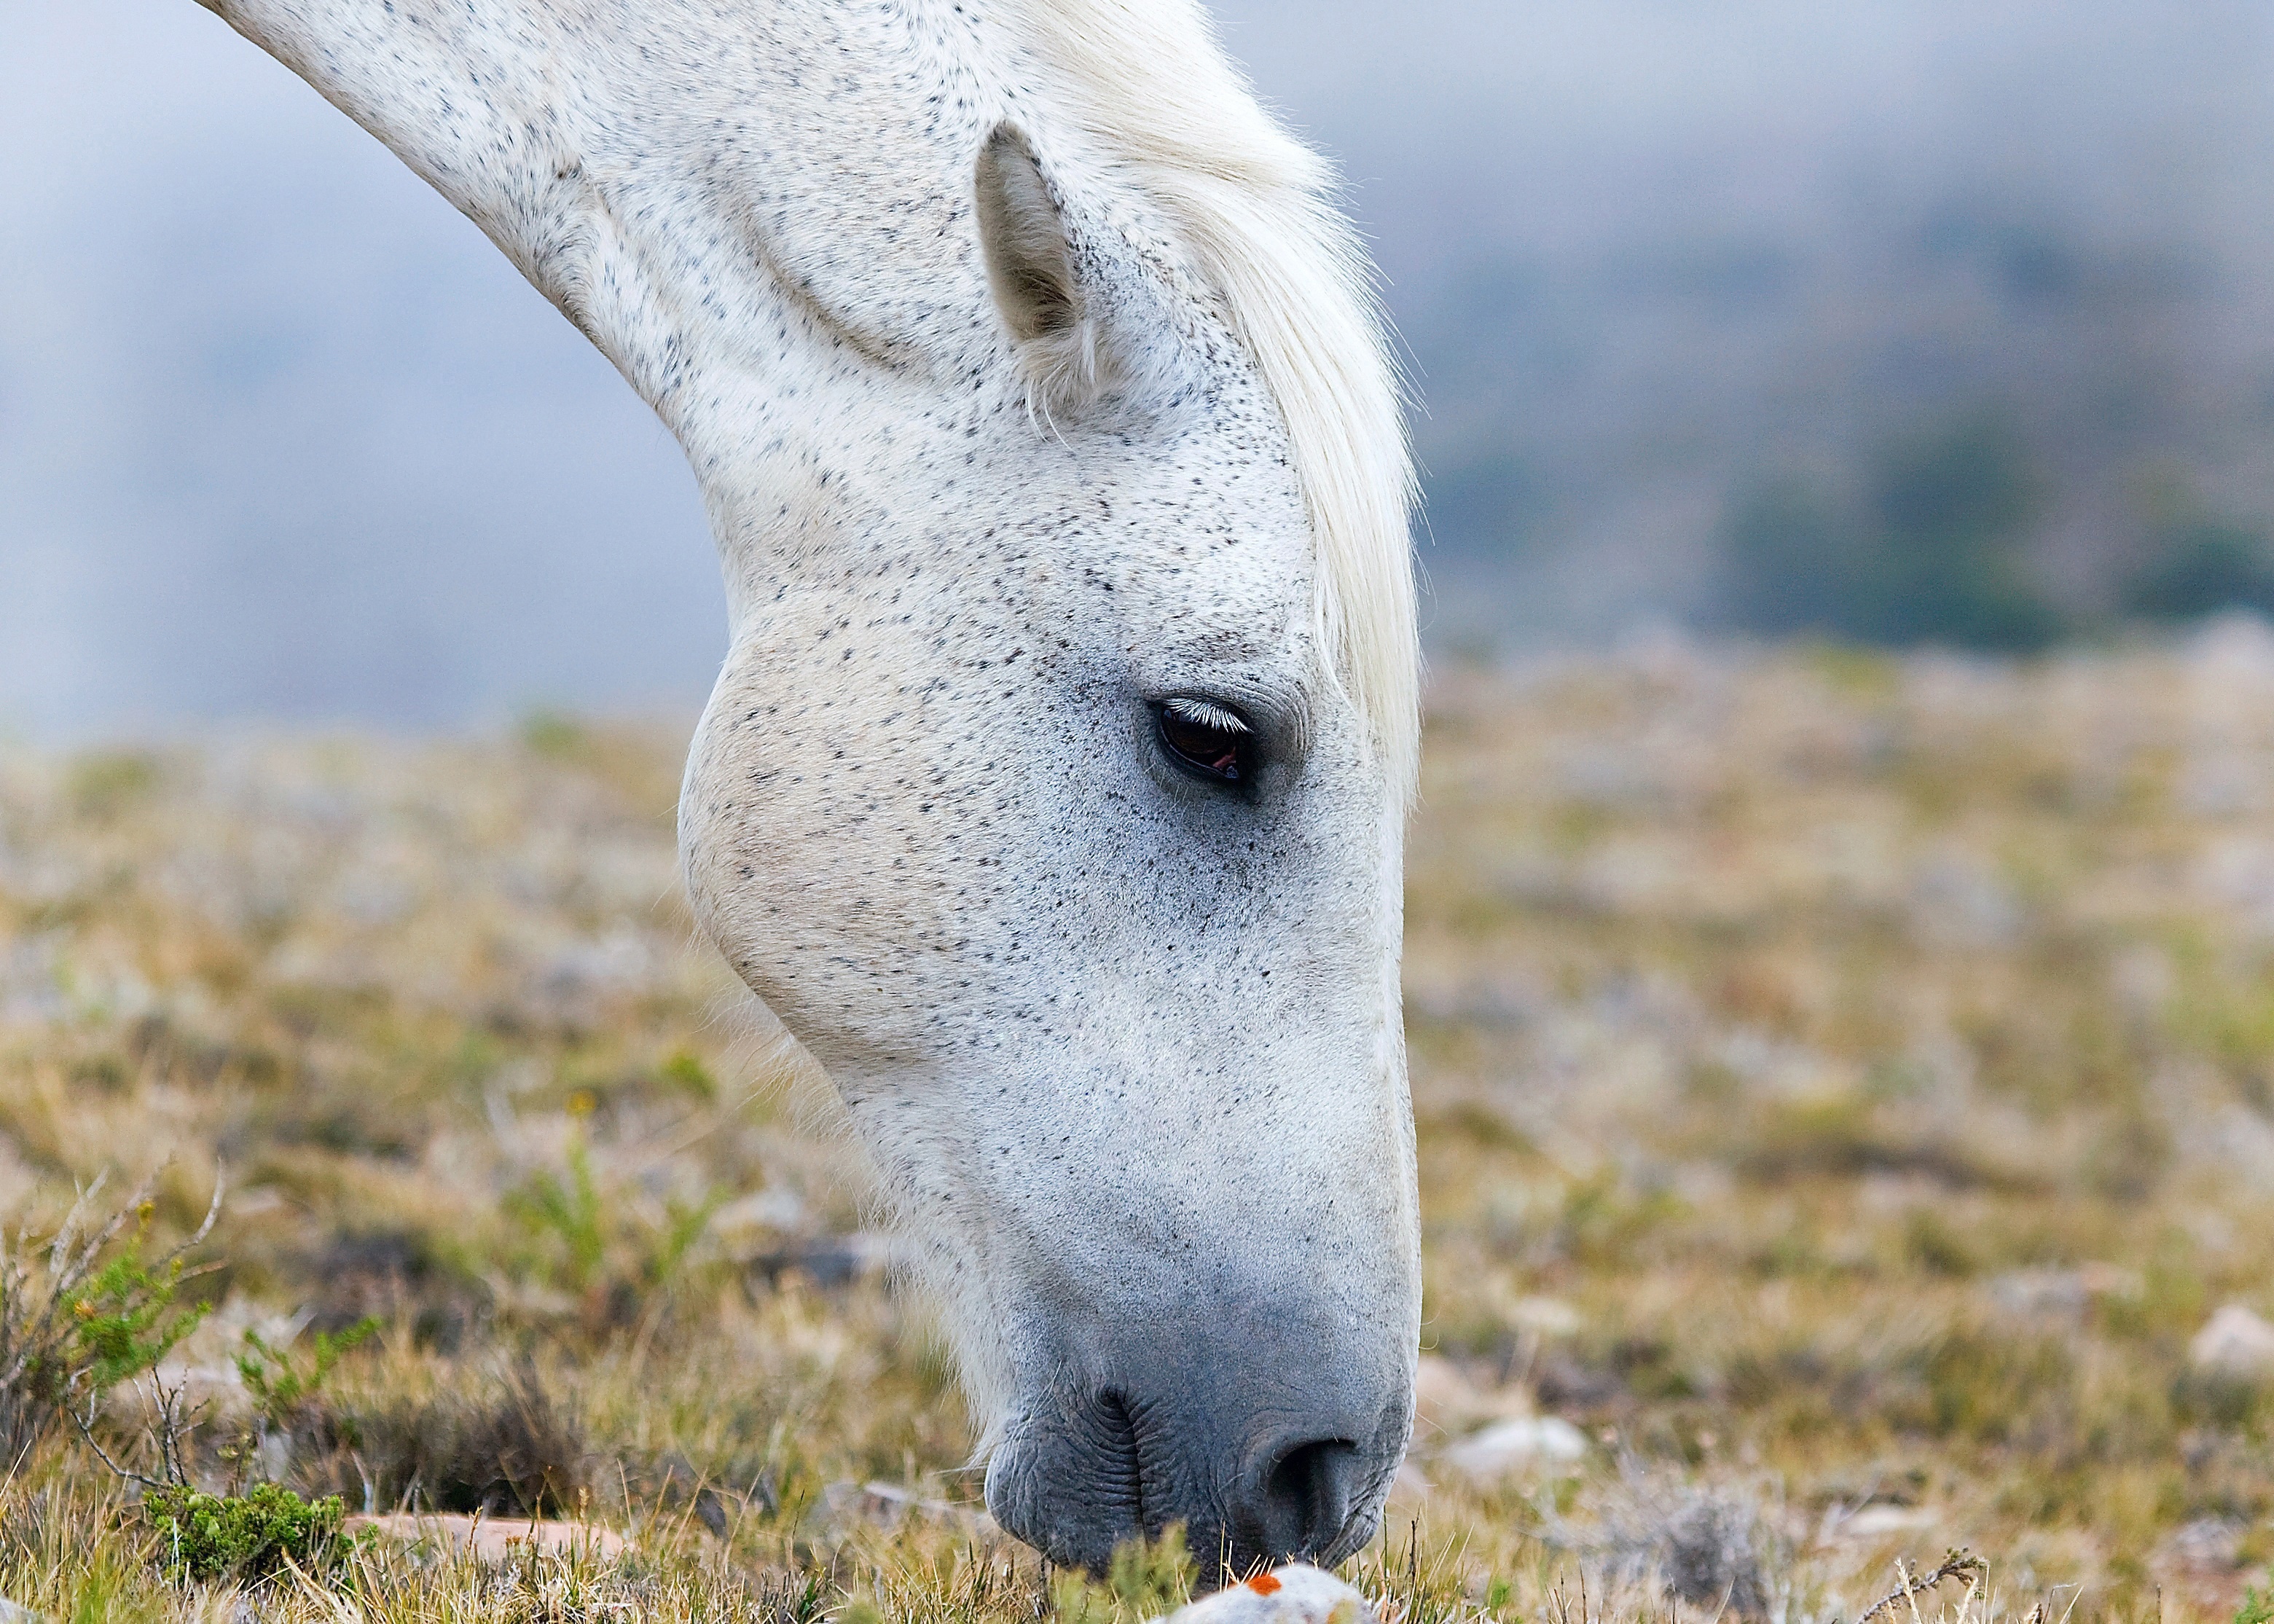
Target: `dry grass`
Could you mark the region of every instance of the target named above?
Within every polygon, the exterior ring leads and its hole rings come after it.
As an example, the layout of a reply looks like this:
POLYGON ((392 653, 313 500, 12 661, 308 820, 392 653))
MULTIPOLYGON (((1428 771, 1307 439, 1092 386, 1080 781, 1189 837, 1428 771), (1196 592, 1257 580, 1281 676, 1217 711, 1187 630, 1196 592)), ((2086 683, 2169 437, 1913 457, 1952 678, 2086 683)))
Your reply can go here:
MULTIPOLYGON (((1439 683, 1411 873, 1409 997, 1427 1229, 1429 1378, 1419 1442, 1382 1541, 1352 1566, 1407 1621, 1705 1617, 1721 1611, 1848 1620, 1960 1545, 1990 1562, 1915 1599, 1924 1619, 2231 1619, 2274 1549, 2274 1398, 2189 1371, 2187 1339, 2225 1301, 2274 1314, 2274 645, 2231 628, 2180 651, 2086 655, 2028 668, 1675 650, 1439 683), (1580 1426, 1586 1456, 1474 1481, 1446 1452, 1493 1419, 1537 1411, 1580 1426)), ((200 1283, 218 1303, 176 1372, 207 1402, 207 1470, 272 1475, 361 1504, 561 1510, 631 1532, 632 1558, 529 1557, 502 1569, 394 1546, 243 1597, 168 1585, 127 1499, 66 1435, 52 1435, 0 1485, 0 1595, 62 1618, 701 1618, 984 1622, 1144 1612, 1153 1590, 1055 1581, 977 1517, 966 1424, 936 1349, 877 1276, 885 1245, 861 1233, 858 1161, 807 1121, 710 955, 689 944, 670 849, 675 739, 547 723, 508 744, 255 743, 76 758, 0 754, 0 1212, 38 1230, 95 1174, 154 1182, 160 1231, 192 1230, 222 1161, 233 1188, 200 1283), (272 1341, 379 1314, 388 1328, 246 1455, 245 1395, 229 1362, 248 1325, 272 1341)))

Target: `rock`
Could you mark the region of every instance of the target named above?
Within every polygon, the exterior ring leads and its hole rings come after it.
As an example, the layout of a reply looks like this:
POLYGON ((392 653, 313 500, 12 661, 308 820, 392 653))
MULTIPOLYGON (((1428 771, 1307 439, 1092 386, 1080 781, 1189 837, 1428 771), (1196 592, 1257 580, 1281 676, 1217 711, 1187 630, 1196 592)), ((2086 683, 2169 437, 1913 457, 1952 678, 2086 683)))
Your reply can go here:
POLYGON ((1563 1337, 1577 1334, 1584 1321, 1575 1307, 1560 1299, 1540 1296, 1529 1296, 1518 1299, 1508 1309, 1507 1319, 1515 1328, 1545 1338, 1563 1337))
POLYGON ((823 1492, 823 1504, 832 1520, 840 1523, 855 1520, 865 1521, 885 1528, 896 1528, 914 1517, 922 1517, 955 1528, 967 1538, 990 1541, 999 1537, 999 1528, 984 1510, 926 1496, 910 1486, 881 1481, 859 1482, 843 1481, 827 1485, 823 1492))
POLYGON ((2027 921, 2021 902, 2010 887, 1985 861, 1967 851, 1954 848, 1942 851, 1920 862, 1913 871, 1909 898, 1914 931, 1928 946, 1995 948, 2011 944, 2027 921))
POLYGON ((2229 1573, 2243 1567, 2242 1541, 2249 1530, 2248 1523, 2238 1519, 2208 1516, 2196 1518, 2177 1530, 2165 1543, 2163 1553, 2181 1568, 2216 1573, 2229 1573))
POLYGON ((1464 1432, 1481 1422, 1530 1415, 1534 1405, 1531 1395, 1520 1387, 1479 1386, 1455 1363, 1438 1355, 1423 1355, 1417 1366, 1415 1383, 1416 1433, 1425 1445, 1433 1436, 1464 1432))
POLYGON ((2074 1268, 2037 1268, 2012 1271, 1995 1276, 1987 1282, 1986 1291, 1994 1306, 2015 1317, 2080 1320, 2093 1299, 2105 1297, 2138 1297, 2144 1287, 2137 1273, 2103 1263, 2089 1263, 2074 1268))
POLYGON ((46 1616, 0 1597, 0 1624, 49 1624, 46 1616))
POLYGON ((1874 1540, 1931 1530, 1939 1520, 1933 1512, 1925 1508, 1880 1503, 1867 1505, 1835 1517, 1827 1515, 1825 1525, 1826 1538, 1859 1540, 1874 1540))
POLYGON ((1443 1462, 1473 1479, 1489 1482, 1520 1468, 1536 1465, 1567 1465, 1584 1458, 1587 1447, 1585 1439, 1577 1427, 1559 1417, 1530 1416, 1508 1418, 1487 1426, 1445 1451, 1443 1462))
POLYGON ((2190 1360, 2200 1372, 2237 1380, 2257 1380, 2274 1379, 2274 1326, 2239 1303, 2222 1306, 2190 1342, 2190 1360))
POLYGON ((794 1190, 777 1184, 744 1196, 719 1208, 711 1218, 710 1228, 733 1259, 742 1262, 762 1252, 781 1235, 795 1233, 806 1223, 806 1205, 794 1190))
POLYGON ((437 1542, 454 1553, 464 1552, 493 1561, 529 1551, 584 1554, 606 1559, 621 1555, 631 1548, 625 1538, 611 1530, 566 1521, 408 1513, 350 1515, 345 1522, 350 1531, 368 1529, 407 1542, 437 1542))
POLYGON ((814 1237, 779 1249, 753 1254, 744 1260, 748 1267, 764 1277, 769 1285, 779 1285, 783 1276, 794 1271, 817 1287, 833 1289, 885 1274, 906 1255, 906 1246, 896 1237, 887 1233, 862 1231, 847 1235, 814 1237))
POLYGON ((1329 1573, 1305 1564, 1290 1564, 1193 1602, 1169 1615, 1165 1624, 1380 1624, 1375 1612, 1359 1591, 1329 1573))
POLYGON ((1414 1388, 1417 1431, 1442 1431, 1476 1412, 1481 1397, 1457 1365, 1439 1355, 1423 1354, 1417 1363, 1414 1388))

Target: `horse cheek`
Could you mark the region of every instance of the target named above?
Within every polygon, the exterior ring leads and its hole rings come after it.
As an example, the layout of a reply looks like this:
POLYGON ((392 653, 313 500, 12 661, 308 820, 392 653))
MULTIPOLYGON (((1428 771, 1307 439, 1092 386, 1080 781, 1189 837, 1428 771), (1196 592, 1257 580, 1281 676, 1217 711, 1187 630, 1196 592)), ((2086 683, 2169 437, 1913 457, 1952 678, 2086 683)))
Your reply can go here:
POLYGON ((772 654, 738 650, 722 674, 691 750, 681 801, 680 840, 686 882, 700 924, 743 981, 842 1086, 921 1063, 930 1041, 924 987, 953 936, 935 870, 927 860, 930 823, 905 784, 922 782, 922 730, 891 714, 889 695, 840 688, 825 710, 783 697, 817 691, 772 654))

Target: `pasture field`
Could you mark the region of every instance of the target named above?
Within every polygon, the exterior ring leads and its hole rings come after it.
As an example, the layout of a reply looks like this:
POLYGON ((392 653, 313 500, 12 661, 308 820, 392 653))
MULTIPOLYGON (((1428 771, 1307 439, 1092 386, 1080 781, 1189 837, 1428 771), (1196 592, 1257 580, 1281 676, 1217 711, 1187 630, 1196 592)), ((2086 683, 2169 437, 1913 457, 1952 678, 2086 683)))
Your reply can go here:
MULTIPOLYGON (((2225 624, 2176 649, 2087 652, 2022 666, 1672 645, 1504 673, 1439 673, 1410 868, 1407 992, 1428 1259, 1423 1413, 1383 1538, 1351 1570, 1402 1621, 1856 1617, 1914 1566, 1962 1545, 1988 1563, 1917 1599, 1921 1617, 2259 1620, 2274 1542, 2274 1383, 2191 1357, 2197 1334, 2228 1304, 2274 1319, 2274 635, 2225 624)), ((215 1305, 162 1367, 197 1409, 185 1465, 212 1489, 269 1478, 364 1507, 558 1514, 629 1535, 632 1549, 480 1561, 383 1538, 243 1588, 175 1582, 147 1515, 69 1425, 47 1427, 0 1481, 0 1597, 58 1619, 742 1619, 973 1624, 1147 1614, 1177 1587, 1165 1560, 1085 1586, 990 1535, 951 1375, 863 1222, 860 1158, 832 1136, 825 1100, 754 1024, 678 898, 671 829, 681 733, 538 718, 506 741, 230 741, 140 753, 0 752, 0 1213, 40 1237, 106 1171, 91 1211, 149 1187, 145 1255, 193 1230, 224 1168, 228 1194, 178 1293, 215 1305), (316 1380, 316 1337, 379 1324, 316 1380)), ((113 1391, 92 1431, 123 1462, 154 1473, 147 1383, 113 1391)))

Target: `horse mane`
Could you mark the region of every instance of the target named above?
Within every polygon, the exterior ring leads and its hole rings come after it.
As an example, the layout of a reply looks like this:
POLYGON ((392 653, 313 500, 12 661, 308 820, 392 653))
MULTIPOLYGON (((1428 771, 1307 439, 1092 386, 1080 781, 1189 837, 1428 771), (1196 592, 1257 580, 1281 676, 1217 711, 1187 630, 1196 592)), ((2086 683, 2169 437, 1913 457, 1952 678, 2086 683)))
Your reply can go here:
POLYGON ((1317 545, 1314 622, 1332 673, 1359 707, 1401 792, 1410 794, 1418 764, 1419 662, 1408 521, 1414 481, 1384 320, 1358 233, 1335 204, 1339 182, 1330 164, 1276 123, 1221 49, 1211 24, 1195 0, 1006 0, 1002 11, 1020 45, 1047 68, 1048 102, 1159 211, 1216 297, 1284 417, 1317 545))

